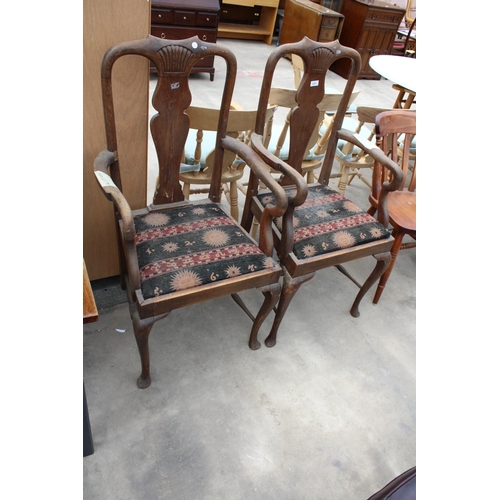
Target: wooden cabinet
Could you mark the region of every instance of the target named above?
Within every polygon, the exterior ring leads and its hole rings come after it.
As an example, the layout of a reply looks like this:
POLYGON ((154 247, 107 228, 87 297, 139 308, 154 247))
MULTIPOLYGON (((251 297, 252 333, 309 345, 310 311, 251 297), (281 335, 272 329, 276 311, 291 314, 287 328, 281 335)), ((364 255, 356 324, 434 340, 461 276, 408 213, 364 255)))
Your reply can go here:
MULTIPOLYGON (((354 48, 360 53, 362 61, 361 71, 359 77, 361 79, 381 79, 379 75, 370 68, 369 59, 375 55, 385 55, 391 53, 397 30, 405 13, 405 9, 393 5, 383 0, 343 0, 340 11, 345 17, 342 32, 339 38, 341 44, 354 48)), ((350 62, 346 60, 339 60, 330 68, 341 76, 347 78, 349 72, 350 62)))
MULTIPOLYGON (((153 0, 151 6, 151 35, 156 37, 177 40, 188 38, 197 35, 201 40, 215 43, 217 39, 217 34, 219 15, 219 0, 153 0)), ((210 80, 213 81, 215 72, 214 65, 214 56, 204 58, 197 63, 191 72, 209 72, 210 80)))
POLYGON ((221 5, 221 19, 219 24, 218 35, 221 38, 236 38, 257 40, 261 40, 270 45, 272 42, 278 9, 279 4, 279 0, 222 0, 221 5))
POLYGON ((312 40, 323 42, 329 42, 339 38, 344 20, 343 15, 308 0, 287 0, 284 11, 284 16, 280 34, 280 44, 290 43, 300 41, 305 35, 312 40))

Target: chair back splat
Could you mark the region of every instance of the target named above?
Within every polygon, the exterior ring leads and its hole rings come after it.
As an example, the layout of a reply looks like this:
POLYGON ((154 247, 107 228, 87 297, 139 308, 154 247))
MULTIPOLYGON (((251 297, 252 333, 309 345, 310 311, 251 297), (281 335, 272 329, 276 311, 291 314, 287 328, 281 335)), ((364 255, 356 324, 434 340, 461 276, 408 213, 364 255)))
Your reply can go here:
MULTIPOLYGON (((184 200, 180 183, 178 166, 182 162, 184 145, 189 131, 189 120, 186 111, 191 101, 188 78, 191 69, 198 60, 209 55, 216 55, 225 59, 228 69, 221 102, 221 112, 219 116, 219 138, 225 135, 230 104, 236 77, 236 60, 232 52, 211 44, 196 42, 194 38, 178 44, 165 44, 164 40, 151 36, 140 41, 120 44, 110 49, 104 59, 102 69, 102 81, 108 150, 115 151, 117 147, 111 83, 111 71, 115 61, 125 55, 135 54, 145 56, 157 67, 158 81, 152 100, 152 105, 158 112, 151 120, 151 131, 158 157, 159 169, 159 181, 154 194, 153 205, 184 200)), ((209 198, 215 202, 220 201, 220 183, 213 182, 209 198)), ((216 148, 215 155, 223 155, 223 149, 220 145, 216 148)), ((221 172, 214 171, 214 181, 221 177, 221 172)), ((216 160, 216 165, 221 163, 216 160)))
MULTIPOLYGON (((296 54, 301 57, 304 63, 304 72, 295 96, 297 105, 290 115, 290 151, 287 163, 300 173, 302 162, 309 140, 320 117, 320 111, 318 107, 325 95, 325 83, 326 71, 331 63, 337 59, 347 57, 352 60, 350 75, 359 75, 360 67, 360 57, 358 52, 348 47, 342 47, 338 41, 322 44, 311 40, 306 37, 300 42, 281 45, 268 58, 263 79, 258 107, 257 121, 255 130, 257 134, 263 135, 265 123, 265 111, 271 90, 274 71, 279 60, 286 55, 296 54)), ((339 128, 350 104, 350 98, 356 82, 356 78, 351 76, 347 81, 343 98, 338 106, 333 127, 339 128)), ((335 153, 336 141, 331 142, 326 152, 320 177, 320 183, 328 184, 329 176, 322 172, 331 170, 335 153)))
MULTIPOLYGON (((166 317, 172 310, 229 295, 241 306, 253 322, 248 343, 251 349, 258 349, 260 344, 257 338, 260 327, 280 298, 282 269, 272 256, 273 248, 272 219, 283 215, 287 206, 287 194, 270 173, 270 166, 244 142, 227 133, 228 120, 237 69, 235 55, 221 45, 201 41, 198 37, 174 41, 150 36, 144 39, 123 43, 109 49, 102 62, 102 90, 107 147, 94 161, 95 176, 106 197, 114 203, 121 260, 122 281, 127 290, 132 322, 141 360, 141 373, 136 383, 141 389, 150 386, 149 334, 155 322, 166 317), (117 132, 122 126, 133 127, 125 114, 120 116, 120 126, 116 124, 112 86, 112 67, 119 58, 131 55, 145 57, 157 67, 158 79, 152 102, 157 112, 150 122, 152 136, 158 155, 159 173, 152 205, 131 208, 122 189, 122 178, 128 171, 120 172, 120 146, 117 141, 117 132), (207 199, 193 201, 185 199, 180 180, 180 168, 190 127, 189 109, 192 97, 189 85, 189 72, 200 59, 209 56, 220 57, 226 61, 225 81, 218 111, 218 122, 211 164, 213 168, 207 199), (257 244, 242 227, 220 207, 222 167, 226 150, 237 156, 250 168, 253 175, 273 193, 275 202, 269 205, 263 215, 260 240, 257 244), (255 288, 265 296, 260 309, 254 314, 244 305, 237 293, 255 288)), ((300 193, 307 189, 303 178, 286 164, 280 170, 300 193)), ((224 330, 237 330, 241 324, 224 325, 224 330)), ((218 315, 214 320, 214 326, 222 322, 218 315)), ((133 167, 148 169, 146 164, 133 167)))

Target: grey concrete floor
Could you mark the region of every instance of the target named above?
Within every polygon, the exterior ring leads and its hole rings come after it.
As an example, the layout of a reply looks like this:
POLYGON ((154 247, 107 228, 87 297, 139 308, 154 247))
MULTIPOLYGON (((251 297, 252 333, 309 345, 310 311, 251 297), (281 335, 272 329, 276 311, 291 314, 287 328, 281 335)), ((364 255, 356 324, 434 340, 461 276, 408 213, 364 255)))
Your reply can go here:
MULTIPOLYGON (((372 292, 362 301, 360 318, 352 318, 348 311, 358 289, 334 268, 321 271, 298 291, 282 323, 276 347, 251 351, 247 346, 251 322, 231 298, 218 299, 172 312, 169 317, 154 325, 150 339, 151 349, 152 385, 146 390, 138 389, 135 382, 141 367, 124 293, 113 279, 93 283, 100 321, 84 326, 84 375, 95 453, 83 459, 83 494, 85 499, 195 499, 321 499, 364 500, 396 476, 416 464, 416 302, 415 285, 416 249, 402 251, 378 306, 371 303, 372 292)), ((273 47, 262 43, 229 39, 219 41, 236 53, 240 67, 234 98, 246 108, 256 106, 264 63, 273 47)), ((390 81, 358 81, 361 92, 355 104, 391 107, 396 96, 390 81)), ((217 89, 218 75, 212 83, 205 73, 192 78, 192 86, 202 90, 205 103, 217 89)), ((355 180, 345 194, 367 209, 368 187, 355 180)), ((372 257, 347 265, 361 282, 375 265, 372 257)), ((293 85, 290 63, 283 61, 280 85, 293 85)), ((246 292, 244 298, 254 312, 258 309, 262 296, 257 292, 246 292)), ((330 85, 340 87, 343 79, 329 72, 330 85)), ((269 330, 272 318, 267 319, 261 330, 261 341, 269 330)), ((154 158, 149 166, 154 176, 154 158)))

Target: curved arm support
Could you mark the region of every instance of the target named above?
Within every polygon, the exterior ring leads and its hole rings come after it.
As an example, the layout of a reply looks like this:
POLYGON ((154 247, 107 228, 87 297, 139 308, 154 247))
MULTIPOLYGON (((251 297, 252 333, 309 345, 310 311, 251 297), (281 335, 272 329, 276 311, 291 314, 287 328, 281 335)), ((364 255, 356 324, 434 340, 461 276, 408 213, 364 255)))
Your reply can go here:
POLYGON ((289 165, 269 152, 263 144, 261 135, 254 133, 251 139, 252 146, 259 156, 271 167, 289 178, 295 186, 296 190, 287 190, 288 204, 286 211, 282 218, 281 237, 281 242, 278 250, 279 260, 284 260, 285 256, 292 251, 294 235, 293 226, 293 219, 295 207, 301 206, 306 200, 308 193, 308 186, 303 176, 289 165))
MULTIPOLYGON (((260 223, 260 232, 259 245, 261 249, 266 255, 270 256, 273 251, 273 243, 272 222, 273 218, 282 216, 287 209, 289 202, 287 194, 282 186, 272 177, 269 164, 247 145, 236 139, 229 137, 225 137, 221 141, 223 147, 237 154, 250 168, 254 176, 268 187, 274 195, 276 202, 275 204, 268 204, 264 209, 260 223)), ((300 176, 292 169, 285 164, 295 175, 299 179, 299 183, 304 185, 307 190, 304 179, 300 176)))
POLYGON ((108 169, 116 160, 114 154, 109 151, 105 150, 98 155, 94 163, 94 172, 97 180, 102 190, 108 199, 114 203, 119 213, 123 223, 123 238, 128 241, 135 241, 135 228, 131 209, 126 199, 120 190, 112 180, 108 173, 108 169))
POLYGON ((253 133, 251 137, 251 144, 254 150, 267 165, 273 169, 280 172, 285 176, 289 178, 296 187, 296 192, 295 196, 288 196, 288 205, 295 207, 302 205, 306 200, 308 193, 308 186, 303 176, 289 165, 285 162, 274 155, 263 145, 263 136, 253 133))
POLYGON ((391 180, 384 182, 378 199, 378 220, 387 227, 389 222, 387 202, 388 193, 395 191, 399 188, 403 180, 404 176, 403 172, 397 163, 387 157, 379 147, 362 137, 344 129, 338 130, 338 137, 351 143, 363 150, 377 162, 391 172, 392 176, 391 180))

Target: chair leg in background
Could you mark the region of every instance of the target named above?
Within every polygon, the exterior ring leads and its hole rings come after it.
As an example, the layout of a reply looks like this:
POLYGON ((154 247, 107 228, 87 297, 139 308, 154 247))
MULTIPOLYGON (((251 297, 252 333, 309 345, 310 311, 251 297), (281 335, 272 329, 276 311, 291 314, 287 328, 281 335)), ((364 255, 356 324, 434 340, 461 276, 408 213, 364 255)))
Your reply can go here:
POLYGON ((374 269, 365 282, 362 286, 355 299, 351 308, 350 313, 353 317, 360 317, 359 309, 359 305, 362 299, 368 291, 375 283, 381 276, 390 264, 391 260, 391 253, 388 251, 381 254, 373 255, 377 261, 376 265, 374 269))
POLYGON ((391 259, 390 263, 388 267, 382 275, 378 284, 373 301, 374 304, 377 304, 381 296, 394 266, 401 246, 404 233, 398 232, 394 230, 392 234, 394 238, 394 242, 391 251, 391 259))
POLYGON ((231 215, 234 220, 238 221, 239 217, 238 198, 238 189, 237 184, 234 180, 234 182, 230 182, 230 209, 231 215))
POLYGON ((350 168, 346 165, 342 165, 341 168, 341 175, 339 179, 338 185, 338 189, 337 189, 340 194, 344 196, 346 187, 348 183, 348 180, 350 168))
POLYGON ((302 284, 308 281, 314 277, 315 272, 304 275, 293 279, 288 272, 284 268, 284 276, 282 289, 280 299, 271 331, 265 341, 265 345, 268 347, 273 347, 276 343, 277 332, 287 309, 292 299, 302 284))

